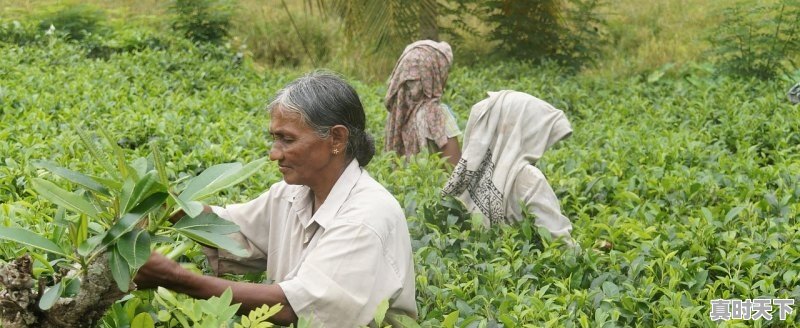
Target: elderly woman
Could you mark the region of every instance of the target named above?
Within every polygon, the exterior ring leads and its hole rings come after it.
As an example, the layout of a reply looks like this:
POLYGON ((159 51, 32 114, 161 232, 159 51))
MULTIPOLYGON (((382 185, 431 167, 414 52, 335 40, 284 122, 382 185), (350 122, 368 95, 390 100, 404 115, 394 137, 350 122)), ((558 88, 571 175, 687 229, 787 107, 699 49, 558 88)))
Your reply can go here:
POLYGON ((460 131, 453 115, 447 107, 440 103, 452 60, 452 51, 448 43, 426 40, 413 43, 407 46, 393 70, 385 99, 385 105, 389 113, 385 130, 385 149, 406 156, 416 154, 425 149, 442 153, 443 157, 447 157, 449 162, 454 165, 459 161, 460 153, 457 137, 460 131))
POLYGON ((564 113, 542 100, 524 93, 507 91, 490 92, 489 97, 473 106, 466 128, 462 156, 443 190, 444 194, 451 195, 461 200, 470 211, 483 213, 486 224, 511 223, 523 220, 525 211, 535 215, 535 225, 546 228, 556 237, 564 237, 568 242, 572 226, 569 220, 561 213, 558 199, 541 171, 533 165, 543 154, 546 149, 572 133, 571 126, 564 113))
POLYGON ((368 324, 382 300, 389 300, 390 311, 416 317, 414 273, 409 233, 404 214, 394 197, 364 170, 375 152, 374 144, 365 130, 365 112, 355 90, 339 77, 325 73, 315 73, 296 80, 280 91, 268 107, 270 118, 269 133, 274 138, 269 158, 276 162, 284 179, 257 198, 247 203, 205 209, 240 225, 240 232, 234 235, 251 254, 248 258, 238 258, 221 250, 207 249, 212 268, 217 272, 242 272, 244 267, 264 271, 274 284, 258 284, 236 282, 192 273, 165 257, 155 254, 139 272, 135 280, 140 289, 161 286, 199 298, 206 298, 219 295, 228 288, 232 288, 234 301, 242 304, 240 311, 246 312, 262 305, 282 304, 284 309, 271 319, 282 326, 295 323, 298 317, 308 317, 316 327, 351 327, 368 324))

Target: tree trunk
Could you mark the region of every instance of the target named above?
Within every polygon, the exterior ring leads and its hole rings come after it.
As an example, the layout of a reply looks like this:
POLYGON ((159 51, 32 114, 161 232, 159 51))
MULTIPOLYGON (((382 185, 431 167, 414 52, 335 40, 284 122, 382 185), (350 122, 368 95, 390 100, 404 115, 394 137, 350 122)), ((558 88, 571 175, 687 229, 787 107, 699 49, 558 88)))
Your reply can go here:
POLYGON ((38 303, 40 298, 42 287, 37 291, 33 289, 32 263, 30 257, 26 255, 0 268, 0 282, 5 288, 0 294, 0 322, 3 327, 11 328, 34 327, 52 327, 56 328, 65 327, 94 327, 113 303, 124 295, 117 287, 112 277, 108 264, 108 255, 104 254, 96 259, 88 268, 82 279, 79 293, 74 298, 60 298, 52 308, 46 311, 39 309, 38 303))

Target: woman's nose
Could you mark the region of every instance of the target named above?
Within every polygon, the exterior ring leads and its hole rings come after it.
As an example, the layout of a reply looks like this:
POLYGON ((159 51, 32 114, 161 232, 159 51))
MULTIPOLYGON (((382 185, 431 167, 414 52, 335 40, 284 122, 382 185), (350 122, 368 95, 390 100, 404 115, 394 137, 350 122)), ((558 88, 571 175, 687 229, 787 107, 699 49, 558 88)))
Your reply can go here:
POLYGON ((274 143, 271 148, 270 147, 269 156, 270 160, 275 161, 282 159, 283 155, 282 151, 278 149, 278 148, 274 143))

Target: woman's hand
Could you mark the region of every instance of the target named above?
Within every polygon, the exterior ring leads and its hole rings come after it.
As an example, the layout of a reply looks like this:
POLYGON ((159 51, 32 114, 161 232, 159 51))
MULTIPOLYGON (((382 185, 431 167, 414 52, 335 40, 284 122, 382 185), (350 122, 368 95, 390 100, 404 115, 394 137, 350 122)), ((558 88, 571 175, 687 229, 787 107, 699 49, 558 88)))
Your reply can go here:
POLYGON ((181 281, 181 276, 187 271, 176 262, 156 252, 152 252, 148 260, 138 271, 134 279, 137 289, 147 289, 159 287, 164 287, 170 289, 175 289, 176 285, 181 281))

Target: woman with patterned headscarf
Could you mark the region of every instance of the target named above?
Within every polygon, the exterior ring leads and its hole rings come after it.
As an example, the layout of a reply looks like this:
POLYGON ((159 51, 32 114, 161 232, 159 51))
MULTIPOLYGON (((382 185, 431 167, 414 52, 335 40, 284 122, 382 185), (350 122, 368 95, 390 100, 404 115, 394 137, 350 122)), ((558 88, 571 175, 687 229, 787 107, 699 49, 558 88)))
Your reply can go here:
POLYGON ((452 59, 452 51, 448 43, 425 40, 415 42, 407 46, 396 64, 390 79, 385 101, 386 107, 389 113, 385 130, 386 136, 386 144, 385 149, 406 156, 416 154, 424 149, 439 151, 454 165, 458 162, 460 151, 457 138, 461 133, 453 115, 447 107, 440 102, 447 79, 452 59))
POLYGON ((561 213, 558 199, 543 173, 533 165, 541 158, 545 150, 572 133, 572 128, 564 113, 543 100, 521 92, 505 90, 498 92, 490 92, 489 97, 473 106, 465 131, 462 156, 443 190, 444 194, 453 196, 462 201, 470 212, 482 213, 485 219, 484 224, 513 223, 523 220, 527 211, 535 216, 534 225, 548 229, 554 237, 563 237, 570 243, 571 222, 561 213))

